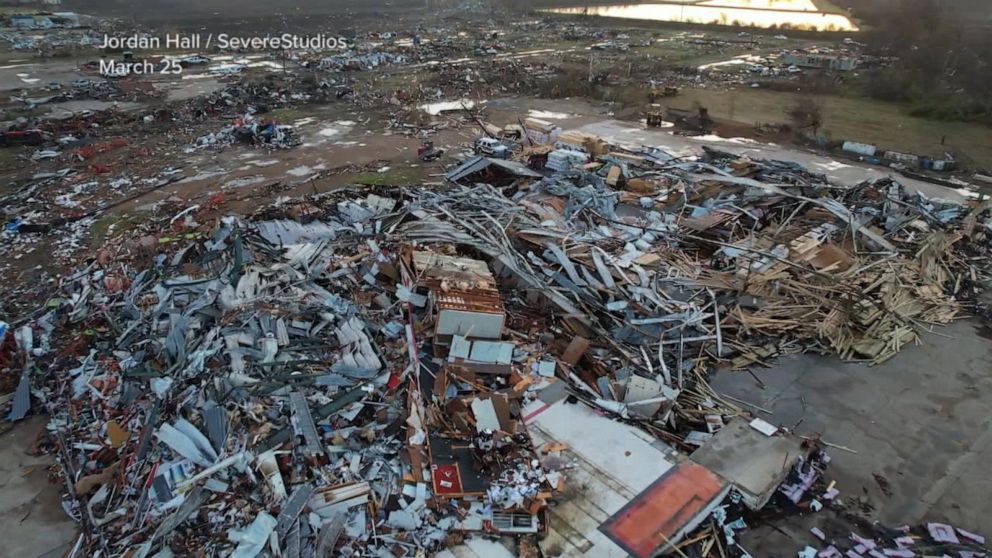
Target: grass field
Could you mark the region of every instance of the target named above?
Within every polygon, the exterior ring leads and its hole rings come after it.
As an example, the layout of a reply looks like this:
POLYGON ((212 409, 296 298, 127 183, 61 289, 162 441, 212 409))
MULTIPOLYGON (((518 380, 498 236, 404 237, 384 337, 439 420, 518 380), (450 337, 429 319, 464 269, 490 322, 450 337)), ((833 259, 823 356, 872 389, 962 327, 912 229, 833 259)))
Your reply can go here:
MULTIPOLYGON (((0 150, 0 170, 14 169, 23 164, 22 162, 17 159, 18 153, 27 151, 23 148, 4 148, 0 150)), ((4 192, 7 188, 0 188, 0 192, 4 192)))
POLYGON ((430 171, 429 167, 422 166, 412 167, 404 166, 396 168, 391 168, 384 172, 362 173, 351 175, 351 182, 362 185, 369 186, 411 186, 420 184, 427 180, 430 171))
MULTIPOLYGON (((865 99, 831 96, 818 96, 822 111, 824 124, 822 131, 834 140, 851 140, 874 144, 889 149, 923 154, 940 155, 947 150, 969 166, 992 168, 992 129, 981 125, 956 122, 945 122, 908 116, 899 105, 865 99)), ((745 89, 726 91, 687 89, 680 96, 670 100, 667 105, 688 108, 696 102, 709 109, 714 118, 751 124, 760 123, 789 123, 788 112, 801 96, 795 93, 767 91, 758 89, 745 89)))

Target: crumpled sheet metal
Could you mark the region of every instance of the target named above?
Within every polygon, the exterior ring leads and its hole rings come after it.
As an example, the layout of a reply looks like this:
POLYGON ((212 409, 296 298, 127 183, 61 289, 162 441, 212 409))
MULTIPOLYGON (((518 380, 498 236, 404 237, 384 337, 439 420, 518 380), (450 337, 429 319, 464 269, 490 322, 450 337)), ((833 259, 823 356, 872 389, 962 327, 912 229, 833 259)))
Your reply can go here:
POLYGON ((597 213, 611 219, 616 218, 616 207, 618 194, 608 188, 601 177, 593 173, 570 171, 571 172, 556 175, 543 179, 534 186, 537 191, 544 191, 553 195, 562 197, 567 200, 564 212, 565 219, 571 219, 585 209, 592 209, 597 213))
MULTIPOLYGON (((200 548, 209 553, 255 553, 279 522, 274 518, 305 480, 319 492, 367 482, 366 498, 380 508, 403 489, 400 453, 426 442, 424 427, 405 438, 404 375, 419 368, 409 319, 426 311, 396 297, 398 256, 410 248, 483 255, 517 311, 547 309, 546 325, 597 341, 582 363, 600 372, 591 383, 577 370, 580 355, 560 373, 572 392, 608 412, 627 413, 624 391, 652 379, 660 385, 658 397, 639 393, 634 405, 685 399, 692 408, 725 409, 718 396, 692 380, 695 372, 723 359, 748 364, 787 350, 830 347, 850 359, 867 350, 884 359, 899 347, 884 341, 895 333, 903 343, 921 322, 952 319, 957 305, 944 289, 970 268, 958 254, 965 235, 954 233, 964 214, 880 182, 845 191, 818 190, 815 175, 784 181, 798 170, 757 164, 756 178, 736 178, 717 160, 718 173, 680 163, 661 170, 677 178, 633 213, 620 192, 600 188, 596 179, 582 174, 558 175, 535 191, 508 196, 488 185, 404 189, 386 202, 352 190, 332 193, 315 228, 262 224, 286 221, 277 210, 247 223, 225 218, 213 231, 139 267, 134 260, 92 266, 64 280, 51 338, 86 327, 95 340, 56 363, 49 354, 38 355, 47 373, 37 376, 34 390, 51 416, 50 428, 64 438, 65 470, 93 486, 114 486, 92 502, 88 493, 71 496, 67 509, 86 522, 86 552, 114 555, 139 545, 151 555, 166 546, 178 553, 200 548), (328 453, 306 452, 289 399, 292 391, 303 394, 328 453), (683 226, 693 205, 730 214, 731 219, 701 230, 683 226), (531 196, 556 196, 572 217, 548 221, 531 196), (813 264, 823 244, 852 261, 813 264), (109 292, 102 278, 109 272, 130 278, 128 287, 109 292), (205 499, 194 512, 183 506, 194 495, 205 499), (886 287, 895 275, 912 290, 886 287), (887 230, 882 223, 895 214, 897 225, 887 230)), ((413 548, 434 548, 444 536, 426 508, 372 517, 361 502, 316 519, 305 513, 280 529, 303 554, 318 547, 320 532, 354 549, 382 548, 386 535, 369 536, 367 526, 409 525, 404 541, 413 548)))
MULTIPOLYGON (((894 355, 903 344, 914 339, 918 322, 944 323, 955 315, 955 300, 939 294, 953 273, 942 271, 955 262, 928 251, 921 254, 937 265, 926 265, 921 276, 905 254, 920 245, 920 235, 908 226, 929 226, 935 235, 965 214, 960 207, 910 193, 895 182, 870 182, 848 190, 831 189, 822 177, 793 165, 751 160, 754 176, 736 176, 727 160, 708 163, 676 163, 664 168, 665 177, 678 177, 676 188, 663 193, 650 205, 664 208, 616 219, 614 205, 605 208, 582 191, 598 191, 600 176, 587 172, 558 173, 534 184, 530 190, 566 199, 562 219, 546 220, 548 205, 537 211, 528 194, 518 193, 511 201, 484 186, 414 194, 418 220, 399 226, 396 235, 425 242, 454 243, 484 252, 512 273, 520 284, 533 289, 589 332, 628 345, 676 344, 686 353, 696 354, 719 341, 721 357, 743 352, 735 361, 739 367, 762 359, 747 349, 749 338, 726 334, 721 327, 735 326, 741 317, 734 308, 733 299, 743 289, 769 304, 755 311, 742 307, 743 318, 759 328, 796 321, 799 325, 766 332, 764 337, 782 337, 782 344, 818 349, 826 342, 846 358, 868 357, 877 363, 894 355), (902 326, 898 300, 885 296, 872 307, 892 319, 872 328, 851 311, 841 294, 861 289, 842 285, 896 280, 894 275, 851 275, 886 257, 914 276, 923 293, 910 308, 916 321, 902 326), (759 221, 759 227, 749 224, 734 231, 679 228, 680 208, 691 200, 695 207, 720 207, 732 220, 759 221), (788 295, 807 301, 820 317, 812 320, 792 310, 775 314, 782 294, 768 288, 776 284, 762 278, 785 273, 797 291, 788 295), (830 227, 796 245, 778 240, 761 229, 777 217, 770 231, 802 231, 804 215, 823 209, 814 219, 830 227), (810 265, 819 246, 829 246, 825 259, 850 250, 856 258, 847 274, 810 265), (713 302, 707 289, 715 289, 723 304, 719 321, 681 318, 685 311, 696 312, 713 302), (884 230, 885 219, 896 213, 904 216, 894 230, 884 230), (731 261, 708 261, 706 254, 722 248, 731 261), (852 245, 837 249, 853 236, 852 245), (644 321, 667 316, 659 323, 644 321), (834 325, 817 329, 818 322, 834 325), (870 190, 885 194, 864 196, 870 190)), ((657 359, 650 362, 634 358, 645 373, 664 364, 657 359)), ((612 345, 629 356, 639 349, 612 345)))
MULTIPOLYGON (((74 368, 54 368, 37 386, 52 417, 50 427, 64 433, 72 467, 90 480, 81 486, 101 486, 102 497, 82 505, 91 495, 81 492, 71 512, 91 514, 80 551, 116 554, 132 545, 148 557, 168 546, 182 555, 199 547, 209 554, 256 555, 272 530, 265 510, 278 509, 264 478, 255 471, 268 440, 295 452, 286 385, 309 393, 314 416, 326 434, 329 424, 349 426, 370 399, 380 400, 382 414, 360 419, 358 426, 340 430, 343 443, 362 443, 368 456, 341 470, 335 462, 343 457, 332 452, 311 466, 302 456, 296 467, 314 468, 323 485, 358 479, 369 480, 384 494, 397 490, 397 470, 372 464, 395 459, 402 446, 375 417, 399 419, 401 400, 383 404, 387 361, 408 358, 404 348, 384 350, 368 326, 378 319, 374 332, 402 317, 397 307, 392 315, 372 314, 352 301, 356 284, 376 294, 389 291, 361 280, 361 262, 376 260, 359 232, 346 226, 335 238, 352 237, 346 250, 319 240, 287 247, 267 241, 257 229, 226 219, 206 241, 190 243, 146 270, 135 270, 128 290, 106 292, 98 267, 72 277, 63 284, 65 304, 56 310, 60 326, 72 328, 71 314, 83 307, 89 316, 107 315, 106 329, 99 327, 92 333, 102 340, 74 368), (119 477, 102 476, 116 461, 123 464, 119 477), (337 269, 335 261, 356 255, 354 262, 337 269), (102 304, 102 313, 94 313, 89 298, 102 304), (374 443, 358 442, 360 434, 374 438, 374 443), (332 383, 316 382, 331 375, 339 379, 332 383), (232 497, 237 506, 219 505, 232 497), (228 530, 230 539, 214 536, 228 530), (152 530, 136 530, 147 522, 152 530), (90 454, 104 447, 95 460, 90 454)), ((289 524, 285 533, 304 550, 315 548, 317 529, 300 530, 289 524)))

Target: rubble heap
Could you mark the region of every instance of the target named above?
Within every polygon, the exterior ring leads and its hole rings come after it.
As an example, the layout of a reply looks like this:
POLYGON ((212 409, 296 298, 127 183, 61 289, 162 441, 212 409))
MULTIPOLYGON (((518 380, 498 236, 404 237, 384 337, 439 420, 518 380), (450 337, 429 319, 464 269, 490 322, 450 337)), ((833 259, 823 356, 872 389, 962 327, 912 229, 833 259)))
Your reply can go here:
MULTIPOLYGON (((61 282, 61 295, 9 330, 20 353, 5 345, 4 361, 20 375, 9 418, 20 419, 35 405, 51 415, 46 445, 57 454, 67 510, 82 523, 77 555, 167 556, 175 554, 328 556, 333 553, 406 556, 455 544, 464 533, 537 534, 549 531, 548 505, 564 487, 575 461, 545 421, 555 413, 600 425, 606 415, 637 426, 679 449, 691 449, 727 432, 744 412, 709 389, 705 375, 716 366, 745 367, 787 352, 816 350, 879 363, 916 340, 922 327, 955 319, 985 273, 975 262, 987 252, 989 203, 967 207, 930 200, 887 180, 842 190, 792 164, 743 160, 713 152, 706 161, 686 162, 650 155, 612 153, 581 169, 517 180, 501 190, 484 183, 392 191, 342 190, 262 211, 248 220, 228 216, 211 228, 191 222, 188 229, 151 251, 125 242, 61 282)), ((710 488, 699 514, 710 514, 728 493, 729 484, 702 465, 674 456, 672 468, 710 488)), ((788 474, 802 454, 793 452, 780 480, 800 497, 809 487, 788 474)), ((744 423, 739 435, 761 431, 775 443, 775 426, 744 423)), ((756 492, 744 500, 759 508, 770 497, 756 492)), ((657 544, 686 534, 681 524, 657 544)))

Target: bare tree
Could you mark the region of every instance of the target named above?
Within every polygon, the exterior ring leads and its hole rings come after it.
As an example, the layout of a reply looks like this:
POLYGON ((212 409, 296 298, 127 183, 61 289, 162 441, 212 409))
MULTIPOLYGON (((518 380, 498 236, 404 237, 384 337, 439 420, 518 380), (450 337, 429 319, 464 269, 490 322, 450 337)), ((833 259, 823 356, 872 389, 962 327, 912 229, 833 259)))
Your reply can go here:
POLYGON ((795 129, 800 133, 816 136, 823 124, 823 119, 821 107, 818 101, 810 97, 801 97, 789 111, 788 114, 795 129))

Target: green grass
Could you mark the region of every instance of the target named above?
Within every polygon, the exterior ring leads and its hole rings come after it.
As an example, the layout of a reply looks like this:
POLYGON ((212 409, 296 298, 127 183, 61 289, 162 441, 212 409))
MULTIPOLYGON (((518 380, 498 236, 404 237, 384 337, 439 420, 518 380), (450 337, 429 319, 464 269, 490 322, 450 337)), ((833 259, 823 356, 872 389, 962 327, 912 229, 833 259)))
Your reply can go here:
POLYGON ((813 0, 814 5, 815 4, 819 11, 827 13, 834 13, 847 14, 847 10, 841 8, 835 4, 828 0, 813 0))
POLYGON ((380 89, 387 90, 398 89, 402 90, 414 86, 418 83, 426 81, 435 74, 426 69, 418 69, 414 71, 405 70, 395 71, 388 69, 377 73, 368 75, 367 78, 373 80, 374 86, 380 89))
POLYGON ((315 106, 311 105, 303 105, 305 106, 280 108, 272 110, 264 116, 276 121, 288 123, 305 118, 316 116, 315 106))
MULTIPOLYGON (((983 125, 958 122, 947 122, 909 116, 904 108, 898 105, 863 98, 832 96, 817 96, 822 108, 824 125, 822 130, 834 140, 851 140, 875 144, 883 148, 937 156, 949 151, 968 166, 992 167, 992 129, 983 125)), ((797 93, 768 91, 759 89, 746 89, 722 91, 688 89, 667 104, 683 108, 691 107, 695 101, 708 108, 714 118, 746 123, 789 123, 788 113, 801 95, 797 93)))
POLYGON ((23 164, 17 159, 17 155, 21 152, 20 148, 0 148, 0 169, 6 170, 7 169, 13 169, 19 166, 19 164, 23 164))
MULTIPOLYGON (((711 48, 685 43, 677 39, 673 41, 658 43, 649 47, 633 48, 629 51, 633 55, 648 55, 672 65, 696 67, 706 64, 726 61, 742 55, 750 55, 770 57, 778 54, 782 49, 791 48, 799 48, 814 44, 823 44, 823 40, 817 42, 800 39, 776 40, 772 41, 766 38, 761 38, 759 43, 750 48, 744 43, 732 43, 727 46, 716 48, 711 48)), ((717 39, 740 40, 736 35, 721 37, 716 34, 708 33, 711 38, 717 39)))
POLYGON ((707 64, 726 61, 743 54, 759 54, 759 53, 741 48, 731 48, 718 52, 707 52, 697 49, 674 49, 664 44, 662 45, 637 49, 636 54, 651 55, 654 59, 661 60, 670 65, 690 67, 696 67, 707 64))
POLYGON ((422 165, 417 167, 407 167, 405 163, 395 163, 402 166, 392 167, 385 172, 378 172, 357 174, 350 180, 355 183, 366 186, 412 186, 422 184, 429 173, 429 168, 422 165))
POLYGON ((325 104, 312 104, 274 109, 264 116, 278 122, 290 124, 298 120, 305 118, 315 118, 321 120, 332 120, 344 118, 352 107, 346 103, 329 103, 325 104))
POLYGON ((29 108, 23 105, 20 107, 8 110, 5 116, 6 119, 15 120, 21 117, 30 118, 43 116, 51 112, 54 105, 39 105, 33 108, 29 108))
POLYGON ((0 63, 5 64, 11 63, 12 61, 17 60, 30 61, 35 57, 34 53, 10 50, 0 51, 0 63))
POLYGON ((116 236, 136 228, 136 221, 134 221, 132 216, 128 216, 113 214, 105 214, 96 221, 91 227, 89 232, 90 236, 90 245, 95 249, 101 248, 107 240, 109 235, 112 234, 116 236))

